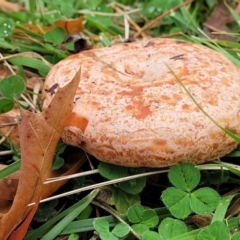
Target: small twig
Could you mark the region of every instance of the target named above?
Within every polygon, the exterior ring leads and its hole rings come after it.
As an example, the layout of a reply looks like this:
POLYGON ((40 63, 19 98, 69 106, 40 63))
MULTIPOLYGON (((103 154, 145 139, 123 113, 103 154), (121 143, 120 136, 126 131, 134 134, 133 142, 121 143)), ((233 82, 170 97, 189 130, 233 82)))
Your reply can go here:
POLYGON ((91 171, 97 171, 99 170, 95 170, 94 166, 93 166, 92 162, 89 157, 88 153, 85 151, 84 152, 87 159, 91 169, 93 170, 91 171))
POLYGON ((37 102, 39 93, 41 89, 41 84, 39 81, 38 83, 34 85, 33 92, 33 106, 34 104, 36 111, 37 109, 37 102))
POLYGON ((130 28, 128 20, 129 19, 127 14, 124 14, 124 25, 125 35, 124 36, 125 40, 129 39, 129 30, 130 28))
POLYGON ((137 239, 141 240, 141 238, 129 225, 130 224, 128 224, 119 216, 118 212, 117 212, 112 208, 106 204, 105 203, 101 203, 97 201, 93 200, 92 203, 93 204, 101 208, 112 215, 113 216, 120 222, 125 224, 129 226, 129 228, 131 232, 137 239))
POLYGON ((107 5, 107 6, 112 7, 113 6, 117 6, 123 9, 125 10, 123 11, 128 11, 133 9, 130 7, 130 6, 122 4, 116 1, 113 1, 108 4, 107 5))
POLYGON ((18 122, 6 123, 0 124, 0 128, 3 128, 9 126, 14 126, 19 124, 20 122, 21 121, 16 121, 18 122))
POLYGON ((65 176, 58 177, 54 178, 50 178, 46 179, 46 183, 45 181, 44 184, 48 184, 53 182, 60 181, 68 179, 70 179, 78 177, 86 176, 98 173, 100 171, 96 170, 90 170, 92 171, 87 171, 79 173, 69 175, 65 176))
POLYGON ((26 98, 28 97, 26 97, 22 94, 20 95, 23 100, 29 104, 29 105, 32 109, 33 110, 37 112, 40 112, 36 109, 35 108, 35 107, 33 103, 26 98))
POLYGON ((182 32, 177 32, 173 33, 165 34, 161 35, 161 38, 170 38, 175 36, 184 35, 184 33, 182 32))
POLYGON ((0 156, 3 156, 12 154, 14 152, 11 150, 7 150, 5 151, 0 151, 0 156))
MULTIPOLYGON (((136 22, 133 21, 127 13, 122 11, 120 8, 113 4, 109 5, 117 12, 120 13, 124 13, 124 18, 125 22, 127 20, 135 29, 135 30, 139 32, 140 30, 141 32, 141 29, 136 22)), ((143 37, 147 37, 147 34, 144 32, 142 32, 141 35, 143 37)), ((128 31, 128 37, 126 37, 126 31, 125 34, 125 39, 128 39, 129 37, 129 28, 128 31)), ((126 23, 125 25, 125 32, 126 30, 126 23)))
POLYGON ((0 146, 2 144, 11 133, 15 127, 16 126, 12 126, 8 132, 0 139, 0 146))
POLYGON ((138 38, 142 33, 143 32, 144 32, 149 29, 155 27, 156 23, 158 22, 168 15, 172 12, 175 11, 180 8, 184 6, 193 2, 195 0, 186 0, 186 1, 180 4, 179 4, 171 9, 170 9, 157 17, 147 24, 139 31, 134 35, 134 38, 138 38))
MULTIPOLYGON (((40 203, 49 201, 63 197, 71 195, 85 191, 102 187, 121 182, 126 181, 133 179, 156 174, 168 172, 170 168, 166 168, 156 171, 149 172, 138 174, 137 174, 122 178, 118 179, 111 180, 100 183, 95 184, 77 189, 64 193, 47 198, 40 201, 40 203)), ((223 162, 220 163, 216 164, 207 164, 197 165, 196 167, 201 170, 228 170, 227 166, 236 169, 240 171, 240 166, 223 162)), ((68 179, 73 178, 72 176, 74 175, 74 177, 77 175, 73 174, 71 176, 70 174, 68 179)), ((27 206, 31 206, 35 204, 36 203, 31 203, 27 206)), ((44 184, 48 183, 48 181, 45 183, 44 184)), ((94 173, 93 170, 92 173, 94 173)), ((61 179, 62 178, 58 179, 61 180, 61 179)))
POLYGON ((17 75, 16 74, 13 70, 9 63, 5 60, 5 56, 4 58, 3 56, 0 52, 0 60, 2 60, 7 67, 13 75, 17 75))
POLYGON ((143 9, 139 8, 137 9, 135 9, 121 13, 114 13, 100 12, 87 10, 83 9, 85 10, 81 10, 77 11, 77 13, 86 14, 94 15, 107 16, 113 17, 116 16, 124 16, 124 14, 130 14, 139 12, 143 9))
MULTIPOLYGON (((161 169, 161 170, 149 172, 138 174, 133 175, 118 179, 111 180, 100 183, 95 184, 77 189, 64 193, 47 198, 40 201, 40 203, 49 201, 63 197, 71 195, 85 191, 102 187, 113 184, 138 178, 151 175, 156 174, 167 172, 170 170, 168 169, 161 169)), ((31 203, 27 206, 30 206, 34 204, 35 203, 31 203)), ((69 176, 71 176, 70 174, 69 176)))

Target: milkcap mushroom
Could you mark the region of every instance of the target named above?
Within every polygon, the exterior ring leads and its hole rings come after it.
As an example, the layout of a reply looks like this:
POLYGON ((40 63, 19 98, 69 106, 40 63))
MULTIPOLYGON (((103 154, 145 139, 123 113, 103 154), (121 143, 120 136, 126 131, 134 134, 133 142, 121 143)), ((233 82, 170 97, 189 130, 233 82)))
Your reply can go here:
POLYGON ((198 164, 221 157, 232 151, 237 146, 236 142, 223 131, 204 114, 189 96, 179 82, 179 79, 198 104, 220 125, 236 134, 240 134, 240 69, 223 55, 204 46, 178 40, 158 38, 114 45, 110 47, 89 50, 71 56, 55 65, 49 73, 45 82, 43 97, 45 108, 50 102, 55 93, 48 90, 53 86, 63 86, 73 78, 81 66, 81 79, 75 98, 75 105, 62 135, 63 142, 81 148, 101 161, 119 165, 137 167, 163 167, 186 161, 198 164))

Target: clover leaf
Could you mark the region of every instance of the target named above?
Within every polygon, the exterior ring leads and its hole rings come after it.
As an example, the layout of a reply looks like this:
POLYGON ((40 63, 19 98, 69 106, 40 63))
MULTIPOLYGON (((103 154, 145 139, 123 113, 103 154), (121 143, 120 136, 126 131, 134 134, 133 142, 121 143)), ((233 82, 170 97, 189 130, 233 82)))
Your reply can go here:
POLYGON ((176 187, 183 190, 188 192, 194 189, 198 184, 200 180, 200 171, 191 163, 183 163, 174 166, 171 168, 168 174, 168 177, 172 184, 176 187))
POLYGON ((16 75, 12 75, 12 76, 7 77, 3 79, 0 83, 0 90, 2 94, 4 97, 9 99, 14 100, 25 90, 25 83, 22 77, 16 75))
POLYGON ((99 234, 100 238, 103 240, 118 240, 118 238, 121 238, 125 236, 129 233, 130 229, 128 225, 123 223, 120 223, 118 224, 110 231, 109 223, 104 219, 98 218, 93 223, 93 225, 95 229, 99 234))
POLYGON ((149 231, 145 231, 142 236, 142 240, 154 240, 152 239, 157 240, 164 240, 159 234, 153 231, 147 230, 149 231))
POLYGON ((162 239, 169 239, 185 233, 187 232, 187 227, 184 222, 180 221, 180 220, 167 217, 167 218, 164 219, 159 226, 158 230, 159 234, 164 238, 162 239))
MULTIPOLYGON (((99 172, 101 175, 107 179, 111 180, 115 179, 122 178, 132 175, 142 173, 145 171, 141 168, 137 169, 129 168, 101 162, 98 167, 99 172)), ((141 192, 145 186, 146 184, 146 177, 140 177, 142 178, 138 178, 126 181, 121 182, 117 184, 116 185, 125 192, 131 194, 137 194, 141 192)))
POLYGON ((154 210, 150 209, 144 209, 140 204, 136 204, 134 205, 128 209, 127 214, 128 219, 131 223, 135 223, 132 226, 133 229, 140 235, 141 235, 146 231, 147 231, 151 228, 152 228, 156 227, 159 221, 159 218, 157 214, 154 210))
POLYGON ((166 207, 167 207, 173 216, 180 219, 183 219, 193 212, 201 215, 208 214, 214 211, 220 201, 220 197, 218 193, 214 190, 210 188, 201 188, 194 191, 200 180, 200 171, 191 163, 185 163, 173 166, 170 170, 168 175, 169 179, 174 186, 168 188, 162 193, 161 198, 166 207))
POLYGON ((1 98, 0 101, 0 114, 3 113, 5 113, 13 109, 14 105, 14 101, 10 99, 6 98, 1 98))

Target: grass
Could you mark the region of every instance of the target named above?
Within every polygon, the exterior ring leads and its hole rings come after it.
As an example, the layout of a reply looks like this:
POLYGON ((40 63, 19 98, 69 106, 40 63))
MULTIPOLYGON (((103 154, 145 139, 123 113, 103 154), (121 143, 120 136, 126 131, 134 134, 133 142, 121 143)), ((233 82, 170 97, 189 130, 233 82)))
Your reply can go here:
MULTIPOLYGON (((240 170, 238 165, 230 164, 240 157, 239 148, 228 156, 222 159, 231 163, 219 162, 201 165, 197 167, 190 165, 179 165, 170 169, 151 170, 126 168, 100 163, 92 157, 84 163, 79 172, 69 177, 70 181, 66 184, 53 196, 43 200, 30 226, 25 239, 89 239, 93 236, 100 234, 101 239, 190 239, 230 239, 234 240, 239 239, 239 234, 234 232, 239 228, 239 182, 240 170), (191 180, 180 172, 194 173, 191 180), (202 200, 202 196, 210 197, 202 200), (190 190, 185 186, 191 185, 190 190), (173 201, 174 197, 180 201, 173 201)), ((5 66, 5 71, 10 73, 12 81, 8 79, 0 83, 1 94, 0 105, 0 112, 4 113, 13 108, 17 102, 23 107, 35 112, 41 112, 41 85, 51 66, 82 48, 88 48, 90 44, 95 47, 102 47, 133 38, 172 37, 204 45, 222 53, 240 67, 239 52, 240 48, 239 27, 239 17, 234 10, 238 2, 233 1, 225 2, 232 15, 232 21, 226 24, 229 28, 229 32, 215 32, 215 36, 231 36, 235 39, 228 38, 223 40, 209 38, 203 29, 208 18, 219 1, 209 0, 188 1, 179 0, 165 1, 155 0, 145 1, 141 0, 135 1, 128 0, 116 1, 90 0, 86 1, 38 0, 34 1, 26 0, 22 1, 11 1, 13 5, 7 5, 12 9, 23 7, 24 11, 11 12, 0 8, 0 60, 5 66), (83 41, 81 36, 73 34, 79 31, 88 41, 88 45, 83 41)), ((9 166, 0 172, 0 177, 3 178, 19 169, 20 149, 16 141, 10 135, 20 120, 7 123, 10 127, 0 141, 0 147, 1 163, 9 166)), ((60 168, 72 152, 79 154, 76 149, 59 143, 55 156, 54 168, 60 168)), ((47 179, 46 184, 64 179, 47 179)), ((227 132, 238 141, 239 137, 227 132)))

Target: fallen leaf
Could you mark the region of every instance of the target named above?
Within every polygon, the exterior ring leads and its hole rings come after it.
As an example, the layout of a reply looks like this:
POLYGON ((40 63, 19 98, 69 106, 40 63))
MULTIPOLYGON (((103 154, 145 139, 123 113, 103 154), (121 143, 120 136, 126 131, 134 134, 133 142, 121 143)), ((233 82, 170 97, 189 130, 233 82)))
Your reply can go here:
POLYGON ((16 231, 12 232, 9 238, 7 239, 10 240, 23 239, 26 234, 26 233, 33 218, 36 212, 40 201, 40 197, 38 197, 35 204, 32 208, 30 212, 26 218, 22 223, 17 229, 16 231))
POLYGON ((39 196, 42 198, 43 188, 43 184, 47 178, 51 177, 51 168, 56 146, 60 138, 63 129, 72 110, 75 93, 80 80, 80 71, 78 71, 72 81, 62 88, 59 88, 50 105, 41 113, 32 113, 22 109, 22 120, 19 126, 19 131, 21 151, 21 162, 19 183, 13 203, 9 211, 4 214, 0 214, 0 239, 5 240, 20 223, 22 221, 29 211, 28 204, 35 202, 39 196))
POLYGON ((238 215, 240 212, 240 199, 238 198, 229 208, 226 215, 228 218, 238 215))
POLYGON ((192 215, 191 217, 190 215, 186 221, 189 223, 193 223, 195 224, 200 228, 202 228, 207 226, 210 225, 212 218, 212 216, 210 215, 192 215))
POLYGON ((36 33, 41 34, 43 34, 51 30, 56 27, 59 27, 65 30, 66 32, 66 33, 70 34, 82 32, 83 28, 82 21, 83 21, 83 17, 81 15, 81 17, 74 19, 59 20, 53 23, 53 25, 49 26, 44 26, 40 27, 32 24, 25 24, 24 27, 25 27, 36 33))
MULTIPOLYGON (((0 180, 0 200, 3 202, 0 202, 0 212, 6 212, 9 210, 9 206, 4 204, 3 200, 6 200, 6 202, 12 201, 14 198, 18 185, 19 175, 20 177, 19 171, 16 172, 0 180)), ((5 165, 0 165, 0 170, 1 170, 7 166, 5 165)))
POLYGON ((1 137, 5 137, 15 144, 15 145, 19 147, 19 136, 17 124, 18 124, 20 118, 20 114, 19 110, 18 105, 15 104, 14 108, 10 111, 6 113, 0 114, 0 135, 1 137))
POLYGON ((0 9, 2 9, 2 10, 7 12, 18 11, 24 11, 25 9, 25 8, 18 4, 12 3, 4 0, 0 0, 0 9))
MULTIPOLYGON (((21 172, 17 171, 0 180, 0 212, 6 212, 10 210, 11 205, 9 205, 10 201, 13 201, 14 198, 17 190, 19 179, 20 173, 21 172)), ((83 150, 79 149, 74 149, 69 156, 70 157, 64 161, 66 162, 64 166, 57 170, 53 170, 51 173, 51 178, 60 177, 70 175, 77 172, 78 170, 86 160, 86 156, 83 150)), ((62 180, 60 181, 54 182, 49 184, 43 185, 42 194, 41 193, 42 199, 43 199, 49 196, 67 182, 67 180, 62 180)), ((0 163, 0 170, 8 166, 4 165, 1 165, 0 163)))
POLYGON ((82 16, 80 17, 75 19, 59 20, 55 22, 55 25, 62 28, 69 34, 77 33, 82 32, 83 29, 82 24, 83 18, 82 16))
POLYGON ((226 24, 233 21, 233 16, 232 18, 231 14, 228 9, 225 5, 223 1, 220 1, 214 8, 212 12, 208 18, 204 25, 204 29, 203 30, 210 38, 215 39, 227 40, 231 41, 235 39, 234 37, 223 33, 231 33, 231 31, 226 24))
MULTIPOLYGON (((11 72, 8 67, 3 64, 0 64, 0 80, 11 75, 11 72)), ((2 56, 0 59, 2 60, 2 56)))

